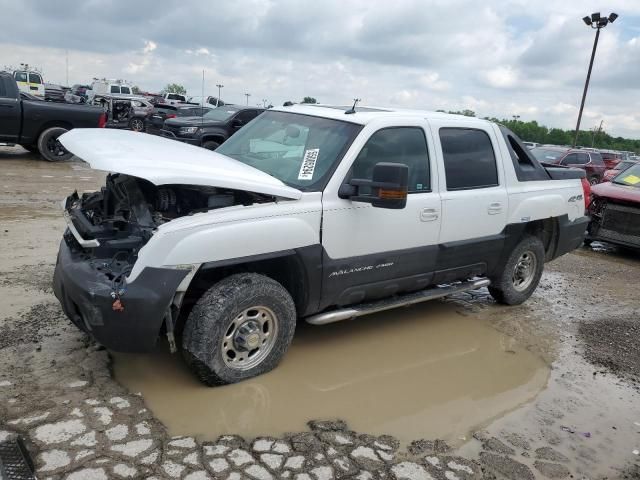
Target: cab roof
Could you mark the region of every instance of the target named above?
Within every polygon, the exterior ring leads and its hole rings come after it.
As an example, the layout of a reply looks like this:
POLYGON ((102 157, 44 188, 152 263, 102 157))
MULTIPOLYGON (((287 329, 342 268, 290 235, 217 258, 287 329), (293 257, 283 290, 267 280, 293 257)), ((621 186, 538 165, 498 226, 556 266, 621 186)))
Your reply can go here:
POLYGON ((403 117, 403 118, 412 117, 424 119, 454 119, 465 120, 485 124, 492 122, 474 117, 423 110, 406 109, 369 106, 356 106, 355 113, 346 114, 346 112, 351 109, 351 105, 300 104, 295 104, 290 106, 275 107, 271 109, 275 111, 290 112, 332 119, 365 125, 374 120, 382 118, 403 117))

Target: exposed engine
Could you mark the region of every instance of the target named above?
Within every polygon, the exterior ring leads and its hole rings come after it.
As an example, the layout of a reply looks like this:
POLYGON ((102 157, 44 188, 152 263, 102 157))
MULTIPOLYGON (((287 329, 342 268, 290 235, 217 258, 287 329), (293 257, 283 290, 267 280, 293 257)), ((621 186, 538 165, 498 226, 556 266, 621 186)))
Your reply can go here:
MULTIPOLYGON (((219 189, 215 187, 180 185, 169 185, 158 187, 145 180, 121 174, 107 175, 106 186, 97 192, 85 193, 80 196, 76 193, 67 198, 66 209, 79 233, 83 239, 97 239, 100 245, 96 247, 82 249, 71 233, 67 235, 67 242, 93 258, 135 257, 140 248, 149 240, 158 226, 179 217, 239 204, 248 205, 272 201, 272 197, 241 191, 219 189)), ((132 263, 136 258, 128 258, 132 263)))

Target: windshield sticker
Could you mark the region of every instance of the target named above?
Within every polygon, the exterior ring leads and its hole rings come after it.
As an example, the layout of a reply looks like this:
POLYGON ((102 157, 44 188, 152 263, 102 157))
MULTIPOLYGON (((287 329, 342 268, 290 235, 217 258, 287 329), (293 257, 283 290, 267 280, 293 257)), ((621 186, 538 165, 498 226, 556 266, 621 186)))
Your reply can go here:
POLYGON ((319 154, 319 148, 306 150, 304 156, 302 164, 299 171, 298 180, 312 180, 316 164, 317 159, 319 154))
POLYGON ((633 185, 640 183, 640 177, 637 176, 632 174, 625 177, 622 180, 627 183, 633 185))

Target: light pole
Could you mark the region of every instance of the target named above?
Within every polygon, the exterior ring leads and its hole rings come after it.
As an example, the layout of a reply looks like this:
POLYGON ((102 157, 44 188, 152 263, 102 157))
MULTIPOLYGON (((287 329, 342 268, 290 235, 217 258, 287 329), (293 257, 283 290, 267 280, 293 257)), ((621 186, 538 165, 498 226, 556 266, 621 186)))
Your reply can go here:
POLYGON ((225 86, 221 84, 216 84, 216 85, 218 89, 218 97, 216 103, 216 107, 218 107, 221 99, 221 88, 222 88, 225 86))
POLYGON ((248 107, 249 102, 249 98, 251 95, 250 93, 246 93, 244 94, 246 97, 246 104, 248 107))
POLYGON ((574 139, 573 146, 575 147, 577 143, 579 132, 580 124, 588 88, 598 42, 600 31, 603 28, 609 23, 613 23, 618 17, 617 13, 612 13, 607 17, 601 16, 601 13, 594 13, 590 16, 586 16, 582 19, 586 25, 596 30, 596 33, 589 65, 579 112, 574 139))
POLYGON ((512 115, 513 118, 516 123, 519 120, 520 116, 521 115, 512 115))

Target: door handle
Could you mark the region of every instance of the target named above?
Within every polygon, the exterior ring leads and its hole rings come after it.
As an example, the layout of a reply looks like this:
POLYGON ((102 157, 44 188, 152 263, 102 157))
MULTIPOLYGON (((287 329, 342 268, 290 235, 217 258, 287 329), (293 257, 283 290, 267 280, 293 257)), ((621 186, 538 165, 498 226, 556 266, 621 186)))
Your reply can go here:
POLYGON ((437 220, 439 216, 439 212, 437 209, 433 208, 425 208, 421 211, 420 216, 421 220, 426 222, 433 221, 437 220))
POLYGON ((488 214, 490 215, 494 215, 498 214, 502 212, 502 204, 499 202, 493 202, 495 203, 491 203, 488 207, 488 214))

